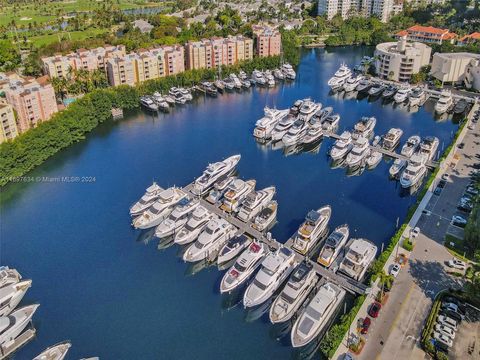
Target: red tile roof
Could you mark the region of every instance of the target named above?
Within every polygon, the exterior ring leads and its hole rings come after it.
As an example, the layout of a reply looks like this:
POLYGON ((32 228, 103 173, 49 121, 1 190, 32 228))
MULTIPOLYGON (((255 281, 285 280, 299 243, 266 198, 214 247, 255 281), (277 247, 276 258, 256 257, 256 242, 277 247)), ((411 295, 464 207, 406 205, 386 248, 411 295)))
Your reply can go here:
POLYGON ((409 35, 407 34, 409 33, 405 30, 401 30, 403 31, 398 32, 396 35, 400 37, 405 36, 409 35))
POLYGON ((408 29, 408 31, 417 32, 421 32, 437 34, 441 35, 442 34, 448 33, 449 31, 448 29, 444 29, 436 28, 431 26, 427 26, 415 25, 408 29))
POLYGON ((470 39, 475 40, 480 40, 480 32, 474 32, 474 33, 467 35, 463 36, 460 40, 462 42, 464 42, 470 40, 470 39))

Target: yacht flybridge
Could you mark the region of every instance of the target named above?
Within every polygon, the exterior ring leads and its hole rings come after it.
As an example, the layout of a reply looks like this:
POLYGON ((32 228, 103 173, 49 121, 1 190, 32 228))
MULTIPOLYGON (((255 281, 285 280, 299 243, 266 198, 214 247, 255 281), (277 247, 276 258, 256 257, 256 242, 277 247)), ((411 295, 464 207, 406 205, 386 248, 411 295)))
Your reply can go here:
POLYGON ((400 139, 403 134, 403 130, 398 128, 391 128, 388 132, 383 138, 383 147, 388 150, 393 150, 396 148, 400 141, 400 139))
POLYGON ((27 291, 31 286, 32 280, 24 280, 16 283, 10 284, 0 288, 0 316, 8 316, 17 306, 23 298, 27 291))
POLYGON ((227 212, 236 212, 249 193, 253 191, 256 184, 256 180, 251 180, 245 181, 241 179, 236 179, 229 185, 224 197, 223 202, 221 206, 221 209, 227 212))
POLYGON ((335 260, 346 243, 348 239, 349 235, 349 228, 347 224, 345 224, 338 227, 330 234, 325 243, 321 251, 317 261, 320 264, 326 267, 330 267, 335 260))
POLYGON ((296 120, 292 127, 291 126, 287 133, 283 136, 282 141, 285 146, 289 146, 297 144, 305 135, 307 131, 308 126, 307 125, 304 121, 300 120, 296 120))
POLYGON ((337 160, 347 155, 349 151, 353 148, 353 144, 351 136, 351 132, 345 131, 340 135, 340 139, 336 140, 333 147, 330 151, 330 156, 333 160, 337 160))
POLYGON ((370 147, 367 139, 363 137, 359 137, 356 141, 352 149, 348 154, 346 158, 346 165, 351 168, 357 168, 363 165, 370 152, 370 147))
POLYGON ((394 96, 394 101, 398 104, 405 102, 408 99, 411 92, 411 88, 409 87, 404 87, 400 89, 399 89, 394 96))
POLYGON ((404 188, 414 187, 423 177, 427 171, 425 164, 425 159, 422 155, 414 154, 410 159, 406 168, 403 172, 400 178, 400 185, 404 188))
POLYGON ((350 92, 355 91, 361 80, 364 80, 364 76, 360 75, 357 76, 348 78, 344 84, 343 87, 345 92, 350 92))
POLYGON ((196 239, 207 225, 214 215, 201 205, 196 207, 196 208, 190 216, 185 225, 179 232, 175 234, 174 242, 179 245, 183 245, 188 244, 196 240, 196 239))
POLYGON ((329 79, 328 84, 332 89, 336 89, 344 85, 345 82, 351 77, 352 73, 352 72, 347 65, 343 63, 340 67, 335 73, 333 77, 329 79))
POLYGON ((260 212, 253 221, 253 228, 259 231, 264 231, 270 227, 275 221, 278 207, 277 201, 270 201, 260 212))
POLYGON ((298 231, 293 242, 292 249, 303 255, 307 254, 316 244, 326 229, 331 216, 331 207, 328 205, 315 210, 313 210, 308 213, 304 221, 298 230, 298 231))
POLYGON ((420 149, 419 153, 424 156, 426 161, 429 161, 434 159, 436 154, 437 149, 439 145, 439 140, 437 137, 427 136, 421 141, 420 145, 420 149))
POLYGON ((276 125, 272 131, 271 136, 272 141, 277 141, 282 140, 283 136, 285 135, 296 120, 297 119, 293 116, 287 116, 283 118, 276 124, 276 125))
POLYGON ((148 209, 159 197, 161 193, 165 189, 163 189, 154 182, 152 185, 147 188, 145 193, 130 209, 130 215, 135 216, 141 215, 144 211, 148 209))
POLYGON ((423 105, 428 98, 429 96, 427 92, 420 87, 415 87, 409 95, 409 105, 412 106, 418 106, 423 105))
POLYGON ((413 135, 408 138, 406 143, 402 146, 401 153, 401 155, 403 155, 407 157, 410 157, 416 152, 420 145, 421 140, 420 136, 416 135, 413 135))
POLYGON ((264 112, 264 116, 256 122, 256 126, 254 130, 253 134, 256 138, 263 139, 267 139, 271 137, 271 134, 275 127, 282 119, 288 115, 290 109, 282 110, 272 109, 265 106, 264 112))
POLYGON ((7 266, 0 266, 0 287, 3 287, 11 284, 15 284, 19 282, 22 278, 22 277, 19 272, 15 269, 11 269, 7 266))
POLYGON ((179 203, 173 210, 167 218, 160 223, 157 227, 155 231, 155 236, 159 238, 163 238, 174 234, 178 232, 185 225, 189 218, 189 214, 193 212, 199 204, 199 201, 195 199, 195 200, 184 198, 179 203))
POLYGON ((435 106, 435 110, 438 114, 442 114, 448 111, 453 104, 453 99, 451 91, 447 90, 443 90, 440 95, 440 97, 435 106))
POLYGON ((233 259, 249 246, 253 241, 253 239, 245 234, 241 234, 232 238, 227 242, 225 244, 221 249, 218 255, 217 264, 224 264, 228 262, 233 259))
POLYGON ((352 134, 352 138, 355 142, 358 138, 364 137, 362 138, 368 139, 374 134, 374 130, 376 123, 376 118, 374 117, 366 117, 364 116, 354 126, 354 130, 352 134))
POLYGON ((222 161, 209 164, 207 168, 199 178, 195 180, 192 191, 196 195, 202 195, 204 194, 213 187, 214 183, 226 176, 230 175, 234 171, 236 166, 241 159, 241 155, 234 155, 222 161))
POLYGON ((358 281, 362 280, 368 268, 374 259, 377 251, 377 246, 365 239, 352 239, 347 246, 347 252, 342 262, 341 263, 338 271, 358 281))
POLYGON ((298 120, 300 120, 306 123, 310 120, 315 113, 320 109, 322 105, 316 103, 309 99, 305 99, 307 100, 304 100, 299 110, 298 120))
POLYGON ((252 220, 272 199, 276 191, 275 187, 272 186, 259 191, 254 191, 247 195, 239 210, 237 217, 241 220, 245 222, 252 220))
POLYGON ((286 63, 282 65, 281 70, 286 78, 290 80, 295 80, 296 76, 296 73, 292 66, 288 63, 286 63))

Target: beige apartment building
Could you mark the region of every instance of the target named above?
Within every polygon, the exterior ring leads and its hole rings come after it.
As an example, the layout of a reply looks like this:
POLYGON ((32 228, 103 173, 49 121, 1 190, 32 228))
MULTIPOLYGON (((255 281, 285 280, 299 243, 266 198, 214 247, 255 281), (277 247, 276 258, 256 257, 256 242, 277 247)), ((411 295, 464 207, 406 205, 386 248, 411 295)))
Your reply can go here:
POLYGON ((14 138, 18 135, 18 131, 12 106, 6 103, 0 102, 0 143, 14 138))
POLYGON ((108 81, 111 86, 127 85, 134 86, 136 83, 136 64, 135 55, 130 54, 122 57, 111 58, 107 60, 107 73, 108 81))
POLYGON ((256 54, 260 57, 276 56, 280 55, 281 51, 281 35, 279 31, 275 29, 271 28, 267 26, 258 25, 253 27, 253 32, 255 37, 256 43, 256 54))
POLYGON ((467 88, 480 89, 480 55, 471 53, 462 52, 460 53, 435 53, 432 61, 430 75, 441 81, 443 83, 464 83, 467 88))

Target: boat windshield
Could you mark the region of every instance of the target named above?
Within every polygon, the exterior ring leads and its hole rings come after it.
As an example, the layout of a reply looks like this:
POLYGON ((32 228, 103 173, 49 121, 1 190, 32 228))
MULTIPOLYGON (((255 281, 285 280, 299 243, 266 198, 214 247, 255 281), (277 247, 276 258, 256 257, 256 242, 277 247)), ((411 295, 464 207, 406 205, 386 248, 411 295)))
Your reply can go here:
POLYGON ((292 297, 285 293, 287 292, 283 291, 280 296, 281 296, 282 299, 289 304, 292 304, 295 300, 296 299, 292 297))
POLYGON ((418 172, 412 170, 406 169, 405 172, 407 175, 414 175, 418 172))
POLYGON ((254 281, 254 285, 258 287, 259 289, 264 290, 266 289, 267 285, 264 284, 256 279, 254 281))
POLYGON ((308 306, 306 310, 307 315, 316 320, 319 320, 321 318, 321 314, 312 307, 308 306))
POLYGON ((239 272, 243 272, 246 271, 246 267, 245 267, 237 262, 235 262, 234 267, 233 265, 234 269, 235 269, 239 272))

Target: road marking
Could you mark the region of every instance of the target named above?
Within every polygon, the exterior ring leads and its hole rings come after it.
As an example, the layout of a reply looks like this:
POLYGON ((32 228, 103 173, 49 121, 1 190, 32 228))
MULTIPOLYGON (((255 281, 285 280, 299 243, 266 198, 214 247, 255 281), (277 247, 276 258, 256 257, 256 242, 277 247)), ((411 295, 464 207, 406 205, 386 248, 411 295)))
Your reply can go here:
MULTIPOLYGON (((406 296, 405 295, 404 301, 400 306, 399 311, 396 316, 391 326, 390 325, 389 333, 388 335, 389 335, 393 328, 396 324, 405 304, 407 303, 415 284, 412 282, 406 296)), ((388 336, 387 335, 386 339, 388 340, 388 336)))

